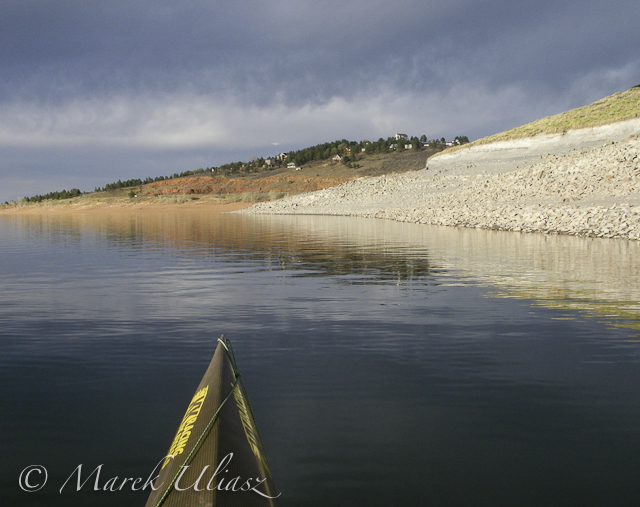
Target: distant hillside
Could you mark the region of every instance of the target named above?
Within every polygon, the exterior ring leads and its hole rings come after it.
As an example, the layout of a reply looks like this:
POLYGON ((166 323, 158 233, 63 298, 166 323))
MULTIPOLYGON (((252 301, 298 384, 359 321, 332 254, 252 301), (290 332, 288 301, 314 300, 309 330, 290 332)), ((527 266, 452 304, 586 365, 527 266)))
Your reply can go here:
POLYGON ((78 190, 51 193, 44 196, 36 196, 0 206, 0 209, 10 209, 16 206, 64 206, 70 204, 81 206, 96 204, 115 204, 120 202, 175 203, 197 201, 201 203, 254 202, 277 199, 285 196, 332 187, 359 177, 422 170, 426 159, 445 147, 441 145, 436 148, 411 149, 384 153, 359 154, 354 164, 347 165, 330 161, 313 161, 296 168, 282 166, 272 170, 255 172, 239 172, 219 175, 201 170, 182 175, 154 179, 121 181, 90 193, 82 193, 78 190))
POLYGON ((599 100, 589 105, 552 116, 543 118, 528 124, 477 140, 472 143, 465 145, 465 147, 534 136, 541 134, 551 134, 562 133, 572 129, 595 127, 640 117, 640 86, 632 88, 625 92, 615 94, 599 100))
POLYGON ((428 148, 419 151, 409 150, 368 155, 360 154, 355 167, 329 161, 313 161, 297 168, 280 167, 276 169, 251 173, 236 173, 229 175, 199 174, 176 178, 169 178, 159 181, 134 184, 94 193, 94 197, 122 197, 133 194, 139 199, 157 198, 180 195, 201 196, 208 195, 233 200, 253 201, 270 200, 288 195, 328 188, 359 177, 410 171, 423 169, 426 158, 438 150, 428 148))
MULTIPOLYGON (((225 195, 252 192, 264 193, 264 187, 277 187, 272 189, 277 195, 325 188, 361 176, 407 171, 422 168, 426 158, 453 145, 469 143, 467 136, 457 136, 452 142, 446 142, 445 138, 427 140, 426 134, 420 137, 397 134, 386 139, 381 138, 377 141, 349 141, 345 139, 325 143, 267 158, 254 157, 248 162, 232 162, 216 167, 200 168, 170 175, 116 181, 94 189, 91 195, 95 197, 129 195, 133 196, 195 194, 216 194, 225 195), (231 184, 224 179, 251 179, 255 177, 266 179, 262 182, 238 182, 231 184), (288 180, 281 173, 293 175, 288 180), (297 180, 302 180, 307 183, 306 188, 297 180), (283 185, 284 180, 291 182, 283 185)), ((44 201, 63 200, 88 194, 77 189, 27 197, 13 203, 40 203, 44 201)))

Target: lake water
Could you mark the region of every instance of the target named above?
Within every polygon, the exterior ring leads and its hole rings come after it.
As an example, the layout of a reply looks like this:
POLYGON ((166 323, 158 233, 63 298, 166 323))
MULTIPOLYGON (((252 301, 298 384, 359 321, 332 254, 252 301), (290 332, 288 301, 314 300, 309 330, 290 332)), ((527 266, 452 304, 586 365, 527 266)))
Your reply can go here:
MULTIPOLYGON (((640 500, 640 244, 632 242, 435 227, 354 218, 216 215, 197 210, 144 213, 0 216, 0 504, 15 506, 143 506, 150 491, 93 491, 95 475, 78 492, 75 478, 61 487, 81 464, 83 478, 100 465, 100 488, 112 477, 147 478, 166 451, 222 332, 232 341, 283 507, 376 506, 639 506, 640 500), (40 491, 27 493, 18 486, 22 471, 33 464, 47 467, 48 482, 40 491)), ((30 474, 32 484, 43 475, 30 474)))

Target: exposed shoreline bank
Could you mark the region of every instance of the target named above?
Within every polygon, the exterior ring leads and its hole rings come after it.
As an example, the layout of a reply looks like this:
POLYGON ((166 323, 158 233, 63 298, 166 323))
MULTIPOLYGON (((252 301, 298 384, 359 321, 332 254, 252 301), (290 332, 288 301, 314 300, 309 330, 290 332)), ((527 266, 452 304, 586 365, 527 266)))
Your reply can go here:
POLYGON ((254 205, 237 212, 263 214, 323 214, 383 218, 405 222, 528 232, 553 233, 640 240, 640 120, 635 119, 598 127, 569 131, 563 134, 545 135, 470 147, 432 157, 428 162, 428 169, 400 174, 362 178, 327 189, 254 205))
POLYGON ((234 212, 249 207, 253 203, 241 202, 221 203, 213 202, 158 203, 156 202, 124 200, 108 203, 91 200, 67 203, 51 202, 46 202, 36 205, 31 204, 27 205, 0 209, 0 215, 25 215, 79 213, 103 214, 142 213, 156 213, 162 211, 195 210, 200 210, 212 213, 223 213, 234 212))

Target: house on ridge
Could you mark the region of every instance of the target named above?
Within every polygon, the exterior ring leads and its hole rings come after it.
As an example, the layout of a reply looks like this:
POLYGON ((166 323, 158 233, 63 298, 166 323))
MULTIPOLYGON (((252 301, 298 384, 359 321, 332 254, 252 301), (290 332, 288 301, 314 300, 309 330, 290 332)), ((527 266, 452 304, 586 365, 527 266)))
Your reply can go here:
POLYGON ((265 160, 265 165, 269 168, 274 168, 280 166, 280 161, 275 158, 269 157, 266 159, 265 160))

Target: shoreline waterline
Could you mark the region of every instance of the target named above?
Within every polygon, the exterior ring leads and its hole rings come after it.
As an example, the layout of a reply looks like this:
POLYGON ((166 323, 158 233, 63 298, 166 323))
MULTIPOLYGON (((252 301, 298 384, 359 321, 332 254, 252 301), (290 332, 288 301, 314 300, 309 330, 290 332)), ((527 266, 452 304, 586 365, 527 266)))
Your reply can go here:
POLYGON ((22 215, 27 214, 40 215, 88 213, 93 214, 119 214, 136 212, 137 213, 153 213, 169 211, 190 210, 188 211, 199 210, 214 213, 225 213, 238 211, 254 204, 246 202, 216 203, 207 202, 163 203, 140 201, 128 202, 123 200, 111 203, 84 201, 77 203, 67 203, 61 204, 57 203, 40 205, 27 205, 0 209, 0 215, 22 215))
POLYGON ((518 232, 532 232, 640 240, 640 138, 637 133, 628 135, 629 130, 640 132, 640 120, 624 122, 628 129, 620 128, 621 134, 613 137, 610 129, 589 129, 585 132, 520 140, 509 146, 497 143, 493 148, 488 145, 429 158, 426 169, 400 174, 361 178, 332 188, 254 205, 238 213, 334 215, 383 218, 403 222, 477 228, 518 232))

